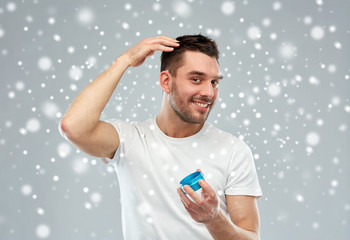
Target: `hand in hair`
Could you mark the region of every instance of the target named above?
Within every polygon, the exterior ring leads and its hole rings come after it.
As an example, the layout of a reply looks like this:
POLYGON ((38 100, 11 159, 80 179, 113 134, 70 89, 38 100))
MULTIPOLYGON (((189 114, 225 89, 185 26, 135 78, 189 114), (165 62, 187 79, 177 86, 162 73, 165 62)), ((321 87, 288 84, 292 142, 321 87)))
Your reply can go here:
POLYGON ((179 42, 175 39, 169 37, 163 36, 159 36, 151 38, 147 38, 143 40, 131 48, 124 52, 121 56, 121 57, 125 57, 126 60, 129 66, 135 67, 139 66, 144 62, 146 58, 153 55, 155 51, 162 51, 169 52, 173 51, 174 47, 178 47, 179 46, 179 42))

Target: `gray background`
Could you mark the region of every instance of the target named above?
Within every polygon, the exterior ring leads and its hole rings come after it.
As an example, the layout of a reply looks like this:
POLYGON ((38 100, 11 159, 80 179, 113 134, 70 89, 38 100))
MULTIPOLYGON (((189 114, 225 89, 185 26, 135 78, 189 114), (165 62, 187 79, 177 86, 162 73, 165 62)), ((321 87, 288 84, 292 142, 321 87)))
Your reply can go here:
MULTIPOLYGON (((1 97, 0 140, 1 167, 0 184, 0 239, 122 239, 121 230, 118 182, 114 170, 97 159, 82 153, 60 136, 57 130, 58 121, 76 95, 121 53, 144 38, 163 34, 172 37, 185 34, 204 33, 216 39, 221 50, 221 68, 225 78, 220 86, 220 96, 209 120, 214 125, 244 139, 253 151, 264 196, 259 199, 262 239, 331 239, 344 240, 350 238, 349 145, 350 91, 349 16, 350 4, 349 0, 269 1, 227 1, 191 0, 167 1, 163 0, 127 1, 66 1, 38 0, 0 1, 0 41, 1 97)), ((102 115, 102 119, 117 118, 132 120, 142 120, 157 114, 161 100, 161 89, 157 83, 159 70, 159 52, 138 68, 129 69, 102 115)))

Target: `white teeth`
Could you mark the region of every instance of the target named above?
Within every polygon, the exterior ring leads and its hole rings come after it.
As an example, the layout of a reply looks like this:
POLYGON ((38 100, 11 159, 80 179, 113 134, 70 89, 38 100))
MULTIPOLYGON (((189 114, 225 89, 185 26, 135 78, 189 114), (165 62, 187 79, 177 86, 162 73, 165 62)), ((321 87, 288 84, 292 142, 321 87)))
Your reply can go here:
POLYGON ((202 107, 206 108, 208 105, 209 104, 205 104, 196 102, 194 103, 202 107))

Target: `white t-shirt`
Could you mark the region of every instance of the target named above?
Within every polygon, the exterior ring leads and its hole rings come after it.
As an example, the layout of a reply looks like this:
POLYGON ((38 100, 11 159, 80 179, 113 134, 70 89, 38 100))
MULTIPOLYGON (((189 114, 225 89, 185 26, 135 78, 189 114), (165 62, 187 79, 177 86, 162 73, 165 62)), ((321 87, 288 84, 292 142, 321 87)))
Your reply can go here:
POLYGON ((120 187, 121 201, 123 234, 125 240, 152 240, 189 239, 194 240, 213 239, 203 224, 195 222, 186 211, 177 193, 180 181, 189 174, 196 171, 196 169, 201 169, 205 179, 216 192, 220 200, 220 206, 228 216, 225 195, 240 195, 261 196, 262 192, 259 183, 253 158, 249 147, 242 141, 233 136, 214 127, 210 123, 205 123, 202 129, 194 135, 184 138, 173 138, 166 135, 159 129, 154 118, 142 122, 129 123, 118 120, 108 120, 116 129, 120 138, 120 146, 112 159, 103 158, 116 168, 120 187))

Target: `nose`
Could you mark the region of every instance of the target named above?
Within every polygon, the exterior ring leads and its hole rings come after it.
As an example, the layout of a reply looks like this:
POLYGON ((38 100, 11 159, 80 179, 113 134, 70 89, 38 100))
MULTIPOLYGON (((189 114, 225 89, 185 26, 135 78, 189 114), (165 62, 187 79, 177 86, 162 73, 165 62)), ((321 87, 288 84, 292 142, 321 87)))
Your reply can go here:
POLYGON ((200 95, 203 97, 213 98, 215 94, 215 86, 212 85, 211 81, 206 81, 205 83, 201 84, 201 90, 200 95))

